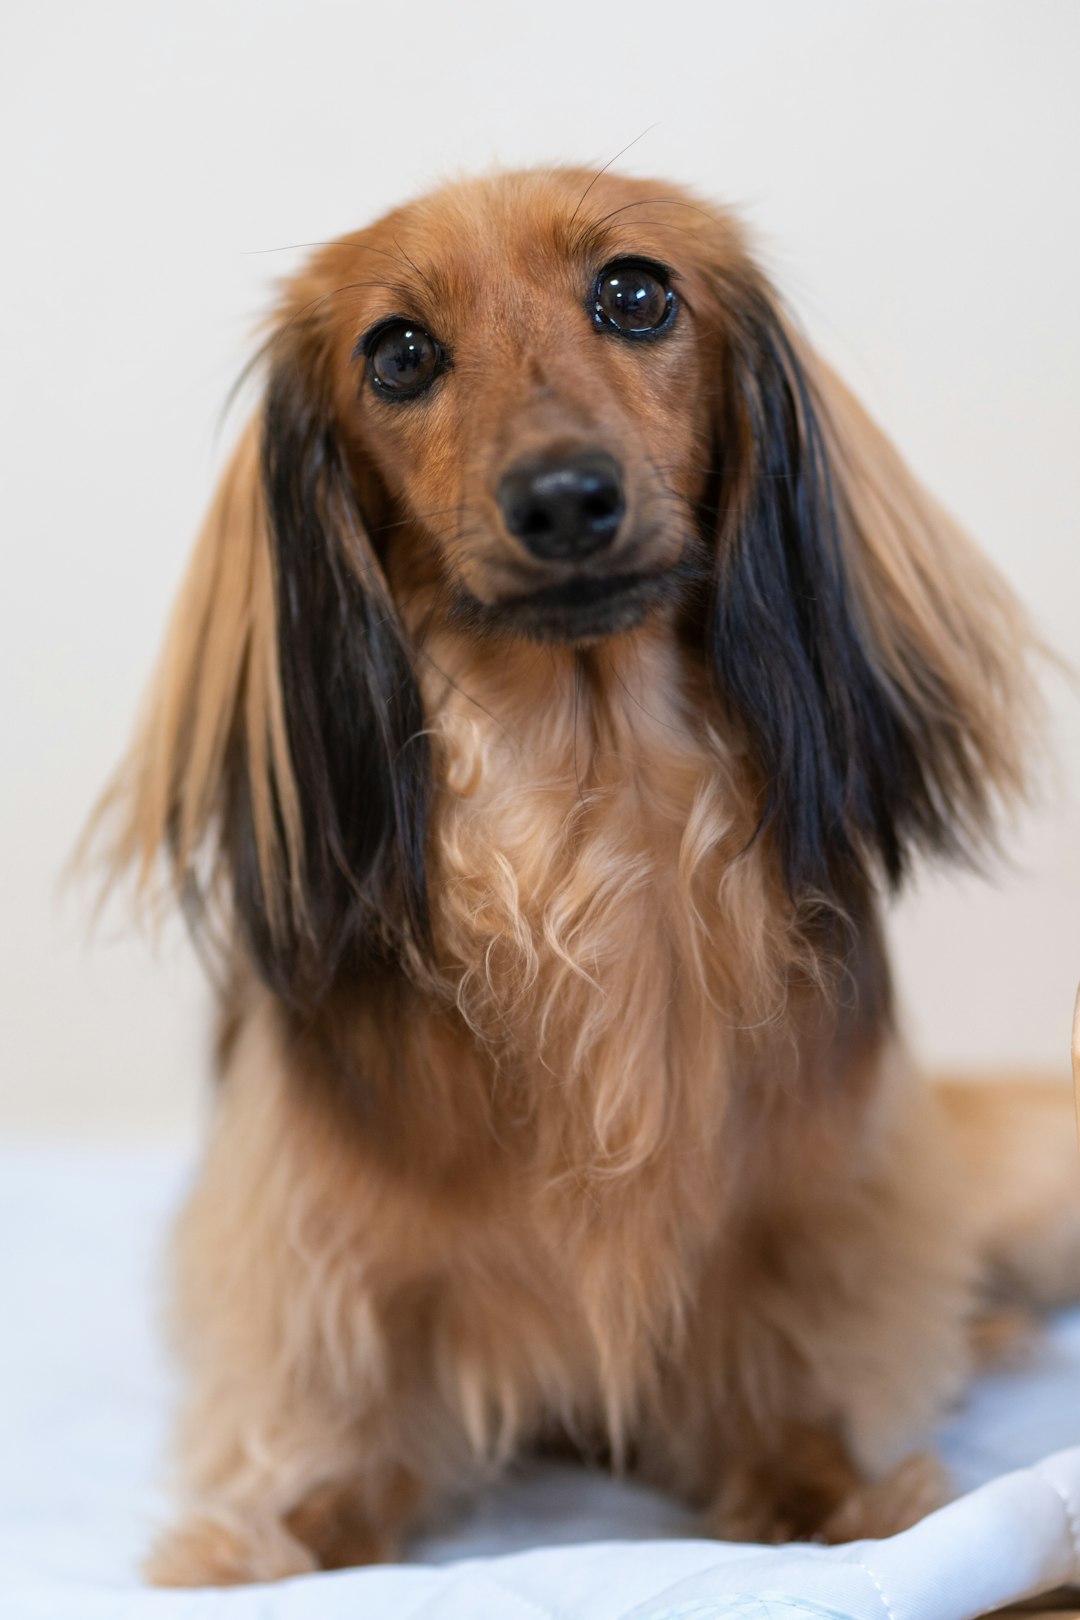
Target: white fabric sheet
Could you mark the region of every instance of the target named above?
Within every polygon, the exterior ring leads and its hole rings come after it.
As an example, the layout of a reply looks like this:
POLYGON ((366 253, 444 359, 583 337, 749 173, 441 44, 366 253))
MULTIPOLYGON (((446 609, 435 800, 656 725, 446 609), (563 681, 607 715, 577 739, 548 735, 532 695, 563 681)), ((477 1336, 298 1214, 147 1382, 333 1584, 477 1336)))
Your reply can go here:
POLYGON ((985 1379, 940 1434, 941 1449, 964 1496, 901 1537, 839 1549, 767 1549, 688 1540, 689 1520, 677 1505, 642 1489, 560 1466, 527 1468, 461 1519, 419 1545, 409 1566, 351 1571, 226 1592, 149 1592, 138 1583, 137 1561, 165 1507, 159 1490, 171 1389, 155 1332, 162 1236, 188 1172, 174 1154, 49 1147, 0 1153, 0 1612, 2 1620, 357 1620, 691 1620, 961 1620, 994 1606, 1080 1579, 1080 1311, 1061 1318, 1031 1366, 985 1379))

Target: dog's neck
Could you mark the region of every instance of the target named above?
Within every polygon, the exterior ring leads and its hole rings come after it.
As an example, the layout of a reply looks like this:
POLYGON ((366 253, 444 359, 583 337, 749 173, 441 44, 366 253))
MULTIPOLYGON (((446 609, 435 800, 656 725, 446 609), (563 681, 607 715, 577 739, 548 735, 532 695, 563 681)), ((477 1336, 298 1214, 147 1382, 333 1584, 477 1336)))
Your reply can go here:
MULTIPOLYGON (((678 648, 672 627, 645 625, 636 631, 577 648, 515 641, 480 643, 448 634, 428 644, 422 674, 425 708, 435 725, 446 784, 463 798, 476 794, 458 774, 473 767, 476 746, 498 753, 499 787, 536 776, 538 751, 543 757, 542 773, 551 782, 560 777, 583 789, 583 774, 606 777, 614 766, 629 779, 677 739, 680 752, 694 729, 694 708, 701 708, 701 694, 692 692, 689 664, 678 648)), ((495 787, 494 753, 488 786, 495 787)))

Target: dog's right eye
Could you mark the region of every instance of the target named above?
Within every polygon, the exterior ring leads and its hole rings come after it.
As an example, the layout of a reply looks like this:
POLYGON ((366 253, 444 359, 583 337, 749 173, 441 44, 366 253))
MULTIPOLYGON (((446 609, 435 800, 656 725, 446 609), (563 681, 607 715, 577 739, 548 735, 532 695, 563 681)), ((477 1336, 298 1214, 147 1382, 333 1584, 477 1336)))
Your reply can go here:
POLYGON ((419 325, 403 320, 394 320, 379 327, 362 340, 361 347, 367 358, 368 375, 376 392, 383 396, 401 400, 414 397, 427 389, 443 368, 445 359, 444 352, 436 340, 419 325))

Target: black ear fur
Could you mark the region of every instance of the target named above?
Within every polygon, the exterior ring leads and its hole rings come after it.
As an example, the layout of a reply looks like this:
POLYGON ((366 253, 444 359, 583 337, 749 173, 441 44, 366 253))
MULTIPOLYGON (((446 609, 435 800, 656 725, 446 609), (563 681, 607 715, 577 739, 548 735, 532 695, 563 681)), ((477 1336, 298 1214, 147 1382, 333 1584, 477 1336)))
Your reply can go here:
POLYGON ((846 571, 835 484, 813 389, 780 318, 765 295, 755 292, 744 300, 729 332, 727 418, 720 428, 721 483, 719 505, 722 517, 706 634, 708 651, 720 691, 760 767, 765 795, 759 832, 775 839, 790 898, 857 913, 878 870, 895 886, 903 877, 912 845, 955 853, 959 838, 942 803, 935 767, 933 726, 904 704, 876 665, 846 571))
POLYGON ((285 720, 303 827, 303 908, 288 907, 284 924, 271 928, 255 850, 249 801, 232 818, 231 849, 236 905, 260 970, 272 988, 293 1004, 311 1006, 335 984, 392 962, 407 947, 423 953, 430 939, 425 860, 430 763, 421 698, 398 623, 365 533, 357 498, 314 367, 291 355, 270 376, 263 427, 263 478, 274 564, 279 668, 285 720))

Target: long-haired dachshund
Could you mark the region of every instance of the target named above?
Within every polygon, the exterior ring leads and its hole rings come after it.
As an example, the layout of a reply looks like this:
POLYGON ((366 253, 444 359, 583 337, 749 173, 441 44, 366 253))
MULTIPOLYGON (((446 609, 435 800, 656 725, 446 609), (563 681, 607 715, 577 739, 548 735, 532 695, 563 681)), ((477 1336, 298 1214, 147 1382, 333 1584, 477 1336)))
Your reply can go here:
POLYGON ((726 1537, 844 1537, 898 1528, 937 1499, 934 1468, 910 1450, 966 1377, 978 1255, 931 1097, 917 1086, 896 1037, 879 910, 918 852, 963 857, 986 839, 995 801, 1020 789, 1028 697, 1025 623, 1002 584, 793 327, 731 218, 664 184, 541 170, 448 187, 318 251, 287 288, 265 349, 266 398, 235 452, 199 540, 136 745, 105 803, 114 825, 113 861, 150 881, 163 849, 176 893, 223 953, 218 1106, 209 1157, 178 1231, 176 1329, 191 1388, 181 1432, 185 1513, 151 1560, 161 1583, 241 1582, 390 1556, 425 1512, 533 1445, 567 1445, 680 1492, 726 1537))

